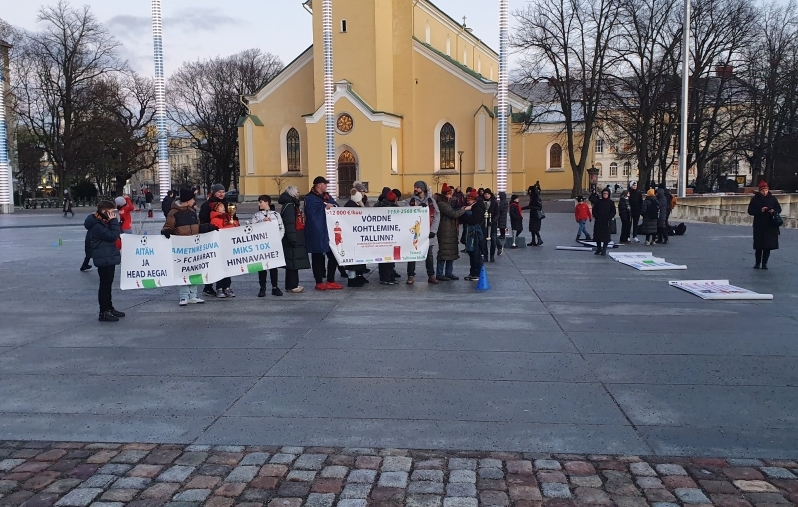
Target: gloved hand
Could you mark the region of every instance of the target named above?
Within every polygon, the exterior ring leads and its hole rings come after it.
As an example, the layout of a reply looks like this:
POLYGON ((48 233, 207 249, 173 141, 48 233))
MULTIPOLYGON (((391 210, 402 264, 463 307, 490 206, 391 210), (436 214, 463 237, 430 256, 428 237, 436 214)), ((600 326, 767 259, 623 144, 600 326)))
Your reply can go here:
POLYGON ((426 201, 422 201, 424 202, 421 202, 420 206, 422 207, 426 207, 428 206, 426 201))
POLYGON ((170 232, 166 230, 162 230, 161 233, 164 237, 168 239, 171 237, 171 233, 170 232))
POLYGON ((436 237, 436 233, 432 232, 430 232, 429 237, 429 239, 432 239, 436 237))

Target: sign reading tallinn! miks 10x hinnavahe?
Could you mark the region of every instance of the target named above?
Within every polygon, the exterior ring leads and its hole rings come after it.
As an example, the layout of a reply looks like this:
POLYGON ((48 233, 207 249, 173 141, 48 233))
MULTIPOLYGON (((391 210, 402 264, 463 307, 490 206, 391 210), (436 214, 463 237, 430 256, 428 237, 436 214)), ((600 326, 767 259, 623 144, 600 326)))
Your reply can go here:
POLYGON ((332 208, 326 211, 326 217, 331 249, 340 265, 399 262, 425 261, 429 245, 429 234, 430 230, 429 211, 426 207, 383 207, 381 208, 332 208))

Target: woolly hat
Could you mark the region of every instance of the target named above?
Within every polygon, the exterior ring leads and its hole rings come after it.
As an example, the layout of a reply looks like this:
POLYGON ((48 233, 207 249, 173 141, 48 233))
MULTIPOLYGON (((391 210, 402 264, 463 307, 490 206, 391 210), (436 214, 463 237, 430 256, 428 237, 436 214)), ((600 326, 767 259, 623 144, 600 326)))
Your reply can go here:
POLYGON ((400 200, 402 197, 402 193, 397 189, 392 189, 391 192, 395 195, 397 200, 400 200))
POLYGON ((392 192, 394 191, 389 191, 387 195, 386 194, 386 199, 390 202, 396 202, 397 198, 397 196, 392 192))
POLYGON ((630 181, 628 185, 629 190, 630 189, 635 185, 637 185, 637 181, 630 181))
POLYGON ((366 188, 363 184, 363 183, 359 181, 355 181, 353 185, 354 189, 361 193, 367 193, 366 188))
POLYGON ((421 188, 425 195, 426 194, 428 193, 428 188, 427 184, 423 181, 418 180, 414 184, 414 188, 421 188))
POLYGON ((647 196, 655 196, 656 193, 654 189, 649 189, 647 192, 647 196))
POLYGON ((765 187, 769 188, 769 187, 768 183, 764 180, 763 180, 759 182, 758 187, 760 189, 765 187))
POLYGON ((363 199, 363 196, 361 192, 356 188, 352 188, 350 191, 351 200, 357 203, 361 203, 363 199))
POLYGON ((126 204, 126 199, 122 196, 120 196, 115 198, 114 202, 117 207, 125 206, 126 204))
POLYGON ((453 190, 447 183, 444 183, 441 189, 441 194, 443 195, 447 194, 453 190))
POLYGON ((216 184, 211 187, 211 193, 214 194, 217 192, 222 191, 226 191, 224 186, 221 184, 216 184))
POLYGON ((492 190, 490 188, 486 188, 485 190, 484 188, 483 194, 486 193, 490 194, 492 196, 494 195, 492 190))
POLYGON ((585 201, 584 197, 580 195, 581 196, 577 196, 577 202, 583 202, 585 201))
POLYGON ((193 191, 189 189, 183 188, 181 188, 179 192, 179 200, 181 203, 185 203, 195 198, 195 195, 193 191))
POLYGON ((468 199, 469 198, 476 199, 480 196, 478 196, 478 192, 475 190, 473 190, 467 194, 468 199))

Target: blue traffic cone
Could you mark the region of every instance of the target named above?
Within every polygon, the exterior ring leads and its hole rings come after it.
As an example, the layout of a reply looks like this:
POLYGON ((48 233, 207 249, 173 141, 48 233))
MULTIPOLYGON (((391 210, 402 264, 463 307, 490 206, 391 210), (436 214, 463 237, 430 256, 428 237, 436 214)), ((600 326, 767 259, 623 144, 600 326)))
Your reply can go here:
POLYGON ((479 279, 477 284, 476 289, 482 291, 486 291, 491 289, 488 279, 485 267, 483 266, 481 269, 479 279))

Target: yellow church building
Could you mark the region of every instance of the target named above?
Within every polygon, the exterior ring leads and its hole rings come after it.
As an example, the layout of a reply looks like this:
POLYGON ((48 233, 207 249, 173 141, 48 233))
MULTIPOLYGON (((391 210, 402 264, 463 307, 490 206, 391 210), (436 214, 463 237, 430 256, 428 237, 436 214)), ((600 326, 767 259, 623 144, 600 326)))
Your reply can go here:
MULTIPOLYGON (((338 161, 338 194, 348 195, 354 181, 362 181, 373 195, 386 186, 409 192, 417 180, 426 180, 434 189, 443 184, 496 188, 497 103, 498 55, 463 24, 456 22, 428 0, 335 0, 333 8, 336 150, 338 161)), ((313 45, 287 66, 273 81, 247 98, 250 112, 239 122, 240 192, 247 200, 264 193, 274 194, 292 184, 307 192, 314 177, 325 174, 325 122, 321 2, 304 2, 313 15, 313 45)), ((508 191, 522 192, 538 179, 545 190, 570 190, 573 180, 557 129, 539 128, 523 134, 517 124, 510 127, 508 191)), ((509 94, 513 113, 526 111, 530 104, 517 94, 509 94)))

